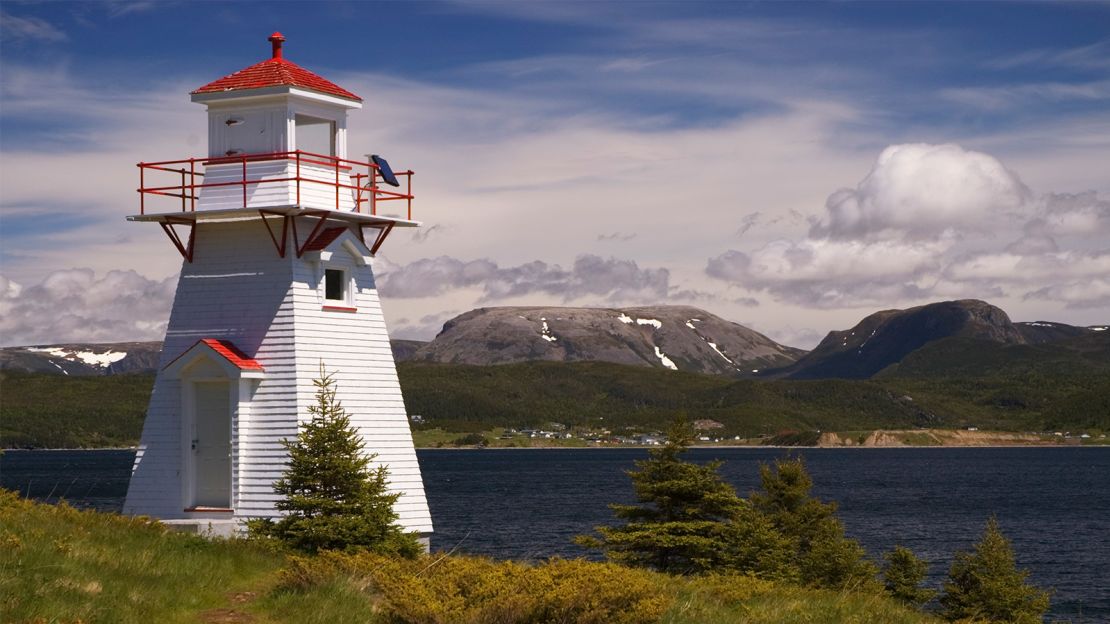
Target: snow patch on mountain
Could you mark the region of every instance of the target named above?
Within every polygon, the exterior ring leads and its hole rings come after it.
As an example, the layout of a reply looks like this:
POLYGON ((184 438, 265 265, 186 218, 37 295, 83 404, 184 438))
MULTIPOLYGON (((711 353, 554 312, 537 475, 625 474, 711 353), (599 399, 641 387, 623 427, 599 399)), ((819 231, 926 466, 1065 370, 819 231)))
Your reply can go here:
POLYGON ((655 346, 654 349, 656 357, 659 358, 663 366, 673 370, 678 370, 677 365, 663 352, 661 350, 658 346, 655 346))
POLYGON ((557 341, 557 338, 552 335, 546 318, 541 318, 542 326, 541 334, 541 338, 549 342, 553 343, 557 341))
POLYGON ((97 353, 89 351, 81 351, 67 350, 55 347, 38 348, 34 347, 26 347, 25 351, 45 353, 57 357, 71 361, 80 361, 88 365, 102 367, 106 367, 127 357, 127 352, 109 351, 102 353, 97 353))
POLYGON ((718 347, 716 343, 706 340, 707 344, 719 355, 724 359, 731 364, 735 363, 727 356, 718 347))

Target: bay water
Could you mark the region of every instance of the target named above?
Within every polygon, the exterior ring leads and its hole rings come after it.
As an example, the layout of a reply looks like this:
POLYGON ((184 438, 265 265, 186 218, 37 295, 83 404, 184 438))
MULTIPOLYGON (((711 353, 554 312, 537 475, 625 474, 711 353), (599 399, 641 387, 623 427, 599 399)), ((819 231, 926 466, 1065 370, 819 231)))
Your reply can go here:
MULTIPOLYGON (((803 456, 814 481, 814 495, 836 503, 849 535, 857 539, 876 557, 900 543, 931 563, 929 584, 939 588, 955 551, 971 549, 992 514, 1013 543, 1019 565, 1031 571, 1030 583, 1054 589, 1050 617, 1076 622, 1110 622, 1110 448, 1035 448, 784 449, 766 448, 696 448, 687 455, 694 461, 724 460, 720 473, 744 495, 758 487, 758 466, 789 454, 803 456)), ((571 543, 573 537, 614 521, 607 504, 634 502, 627 471, 648 454, 644 449, 546 449, 418 450, 434 526, 433 549, 517 559, 597 556, 571 543)), ((75 506, 110 511, 121 510, 133 455, 131 450, 90 451, 6 451, 0 458, 0 485, 35 499, 53 501, 64 498, 75 506)))

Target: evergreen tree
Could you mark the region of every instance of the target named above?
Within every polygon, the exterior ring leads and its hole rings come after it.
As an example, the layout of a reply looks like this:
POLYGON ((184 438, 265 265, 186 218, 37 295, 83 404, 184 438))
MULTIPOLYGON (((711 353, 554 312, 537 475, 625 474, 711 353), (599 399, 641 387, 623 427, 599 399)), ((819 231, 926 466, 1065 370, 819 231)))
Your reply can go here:
POLYGON ((650 459, 635 462, 637 469, 629 472, 639 505, 610 505, 616 517, 627 522, 621 526, 596 528, 601 537, 580 536, 576 541, 580 544, 601 549, 614 561, 671 573, 688 574, 720 569, 730 556, 727 546, 730 520, 747 505, 718 474, 720 461, 702 465, 685 461, 680 457, 694 440, 694 430, 684 417, 671 426, 665 446, 650 451, 650 459))
POLYGON ((255 519, 247 526, 253 535, 275 538, 297 550, 308 552, 327 550, 365 550, 414 556, 423 551, 414 534, 406 533, 395 523, 398 517, 392 508, 401 494, 387 491, 388 472, 385 466, 369 467, 374 455, 364 455, 362 441, 357 431, 351 426, 349 416, 337 399, 333 374, 327 374, 321 364, 321 376, 313 382, 316 387, 315 404, 309 407, 310 420, 303 424, 296 440, 282 440, 289 455, 289 463, 281 479, 274 484, 274 491, 283 497, 275 506, 285 514, 275 522, 269 519, 255 519))
POLYGON ((908 605, 916 607, 922 605, 930 600, 936 595, 937 591, 921 587, 928 570, 928 564, 915 556, 911 550, 902 546, 895 546, 894 550, 884 555, 884 559, 886 563, 883 573, 885 587, 892 596, 908 605))
POLYGON ((996 519, 992 517, 988 522, 982 539, 975 545, 973 553, 957 552, 944 587, 944 594, 940 600, 947 618, 952 621, 966 619, 1023 624, 1040 623, 1049 606, 1049 593, 1025 583, 1029 571, 1017 569, 1011 544, 1000 531, 996 519))
POLYGON ((786 537, 796 542, 796 565, 803 583, 819 587, 836 588, 857 587, 874 584, 877 571, 876 566, 867 559, 864 549, 854 540, 845 537, 843 526, 835 514, 836 503, 824 503, 810 495, 812 482, 801 459, 776 460, 774 467, 762 465, 760 469, 763 493, 752 493, 750 500, 756 510, 766 515, 776 529, 786 537))

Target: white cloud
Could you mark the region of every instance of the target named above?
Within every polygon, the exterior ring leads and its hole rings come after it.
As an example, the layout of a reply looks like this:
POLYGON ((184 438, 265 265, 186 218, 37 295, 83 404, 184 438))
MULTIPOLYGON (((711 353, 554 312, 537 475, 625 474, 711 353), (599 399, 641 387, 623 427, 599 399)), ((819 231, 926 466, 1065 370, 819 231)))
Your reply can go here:
POLYGON ((1050 103, 1057 103, 1065 101, 1099 101, 1110 100, 1110 81, 1103 80, 1083 83, 1067 82, 1028 83, 994 87, 964 87, 941 90, 941 96, 953 102, 987 111, 995 112, 1029 106, 1031 102, 1039 100, 1050 103))
POLYGON ((1078 193, 1049 193, 1037 198, 1015 175, 992 156, 953 145, 910 144, 886 147, 867 177, 854 188, 837 191, 826 201, 826 214, 811 227, 808 236, 800 240, 776 240, 750 251, 733 250, 710 258, 704 270, 708 276, 752 290, 769 292, 782 302, 833 309, 916 303, 941 298, 964 297, 1052 300, 1073 308, 1092 308, 1101 299, 1101 280, 1110 273, 1110 251, 1081 248, 1075 241, 1099 242, 1110 228, 1110 203, 1093 191, 1078 193))
POLYGON ((1005 252, 974 255, 958 259, 949 264, 944 272, 946 278, 957 281, 984 280, 1009 283, 1037 283, 1074 278, 1093 278, 1110 275, 1110 251, 1088 253, 1072 251, 1042 253, 1033 255, 1009 253, 1005 252))
POLYGON ((1043 224, 1046 233, 1054 235, 1099 236, 1110 232, 1110 200, 1101 199, 1094 190, 1081 193, 1051 193, 1042 198, 1041 205, 1035 216, 1033 223, 1038 225, 1043 224))
POLYGON ((949 240, 909 242, 889 241, 866 242, 823 239, 807 239, 800 242, 784 240, 775 241, 749 254, 733 250, 712 258, 707 262, 706 271, 709 276, 751 289, 768 291, 781 300, 816 307, 857 307, 869 305, 882 305, 884 301, 914 299, 924 296, 932 275, 940 268, 938 257, 952 244, 949 240))
POLYGON ((91 269, 69 269, 52 272, 38 284, 22 286, 0 276, 0 341, 5 345, 19 345, 70 342, 101 342, 159 340, 163 338, 176 287, 176 277, 159 280, 148 279, 133 271, 111 271, 98 278, 91 269))
POLYGON ((1085 280, 1077 280, 1054 284, 1028 293, 1023 297, 1027 300, 1047 300, 1065 303, 1066 308, 1077 309, 1093 309, 1101 313, 1105 319, 1106 310, 1110 307, 1110 279, 1102 277, 1085 280))
POLYGON ((904 144, 891 146, 883 150, 871 171, 854 189, 841 189, 830 195, 826 203, 827 215, 812 228, 811 236, 838 239, 872 239, 898 237, 909 240, 936 238, 946 233, 980 231, 995 227, 998 221, 1022 214, 1032 194, 1016 176, 991 155, 964 149, 957 145, 904 144))
POLYGON ((417 319, 399 318, 389 326, 389 333, 392 338, 428 341, 435 337, 441 330, 445 322, 461 313, 457 310, 448 310, 425 315, 417 319))
POLYGON ((16 16, 4 11, 0 11, 0 31, 5 39, 30 42, 57 42, 64 41, 68 38, 64 32, 49 22, 38 17, 24 17, 16 16))
POLYGON ((569 270, 540 261, 529 262, 517 266, 501 267, 494 261, 487 259, 464 261, 445 256, 421 259, 402 266, 387 266, 379 276, 378 285, 383 296, 398 298, 422 298, 439 296, 454 290, 477 287, 482 289, 484 301, 495 301, 537 293, 555 296, 567 301, 587 296, 603 297, 612 300, 629 301, 658 300, 666 297, 670 288, 667 269, 642 269, 633 261, 587 255, 578 256, 569 270))

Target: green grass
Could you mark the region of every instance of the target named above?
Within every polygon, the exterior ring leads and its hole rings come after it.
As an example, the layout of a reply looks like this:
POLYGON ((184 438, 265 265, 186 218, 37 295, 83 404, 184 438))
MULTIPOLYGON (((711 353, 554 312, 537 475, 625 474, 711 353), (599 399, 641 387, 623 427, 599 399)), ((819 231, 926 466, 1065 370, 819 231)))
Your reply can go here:
MULTIPOLYGON (((553 604, 572 614, 561 622, 659 622, 670 624, 805 622, 884 622, 910 624, 936 622, 932 617, 904 608, 882 595, 816 590, 742 577, 683 578, 575 560, 533 566, 468 557, 430 557, 412 562, 369 556, 346 565, 343 558, 291 558, 246 540, 210 540, 172 532, 148 521, 25 501, 0 489, 0 611, 3 621, 112 623, 179 622, 295 622, 304 624, 464 622, 449 614, 513 613, 501 600, 526 607, 553 604), (609 616, 593 620, 582 614, 607 612, 609 616), (483 589, 469 594, 457 590, 468 587, 483 589)), ((510 617, 502 623, 531 621, 510 617)))
POLYGON ((749 624, 809 624, 843 622, 881 622, 885 624, 921 624, 942 621, 908 608, 884 596, 844 591, 819 590, 743 577, 708 577, 707 579, 675 580, 676 600, 662 621, 666 624, 696 624, 734 622, 749 624))
POLYGON ((161 622, 194 622, 197 613, 228 605, 233 594, 264 586, 283 558, 243 542, 220 542, 166 531, 161 526, 141 520, 22 501, 14 494, 0 490, 0 609, 6 621, 46 622, 67 621, 132 623, 161 622))

